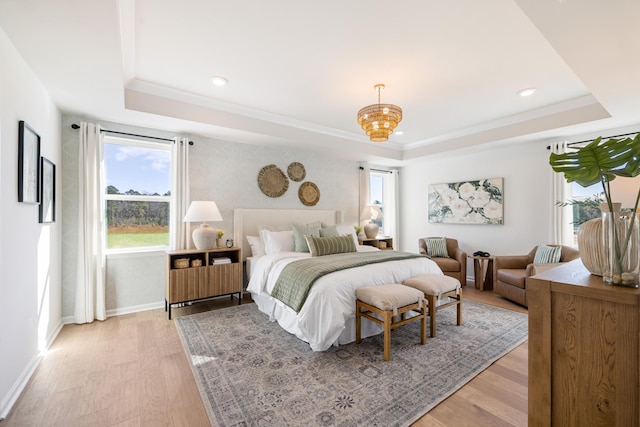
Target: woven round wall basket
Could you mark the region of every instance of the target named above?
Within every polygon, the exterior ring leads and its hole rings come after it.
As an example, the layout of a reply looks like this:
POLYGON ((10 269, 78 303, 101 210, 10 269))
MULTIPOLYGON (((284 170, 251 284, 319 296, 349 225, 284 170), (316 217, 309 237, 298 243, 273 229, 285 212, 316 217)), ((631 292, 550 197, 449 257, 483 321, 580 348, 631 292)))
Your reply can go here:
POLYGON ((282 170, 274 164, 265 166, 261 169, 258 175, 258 183, 259 187, 264 194, 270 197, 281 197, 287 190, 289 185, 289 181, 282 170))
POLYGON ((304 182, 300 187, 298 193, 299 198, 302 203, 306 206, 313 206, 317 204, 320 198, 320 192, 318 188, 314 183, 310 182, 304 182))
POLYGON ((287 172, 289 177, 292 181, 299 182, 304 179, 306 175, 306 171, 304 167, 305 166, 298 162, 292 162, 288 167, 287 172))

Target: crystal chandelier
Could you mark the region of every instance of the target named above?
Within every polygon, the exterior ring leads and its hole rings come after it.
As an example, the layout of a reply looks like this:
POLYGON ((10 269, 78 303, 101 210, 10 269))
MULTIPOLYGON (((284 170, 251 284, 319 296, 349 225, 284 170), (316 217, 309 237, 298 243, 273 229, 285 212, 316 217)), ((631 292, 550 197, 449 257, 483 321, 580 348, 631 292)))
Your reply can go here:
POLYGON ((380 91, 385 88, 385 84, 377 84, 373 87, 378 93, 378 103, 366 106, 359 110, 357 115, 359 124, 373 142, 382 142, 387 141, 389 136, 394 130, 402 119, 402 109, 396 105, 390 104, 380 104, 380 91))

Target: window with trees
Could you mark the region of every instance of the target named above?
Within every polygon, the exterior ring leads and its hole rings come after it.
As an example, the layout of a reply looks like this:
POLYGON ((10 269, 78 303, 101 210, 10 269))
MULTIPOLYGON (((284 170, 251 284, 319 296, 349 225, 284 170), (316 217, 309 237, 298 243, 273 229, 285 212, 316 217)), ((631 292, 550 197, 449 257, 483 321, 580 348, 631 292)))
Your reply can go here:
POLYGON ((561 203, 571 205, 572 209, 572 223, 573 245, 577 247, 577 234, 580 227, 583 223, 591 219, 601 217, 600 203, 604 201, 604 194, 600 183, 587 187, 582 187, 575 182, 570 183, 571 195, 569 200, 561 203))
POLYGON ((383 218, 377 218, 372 221, 379 226, 379 235, 386 235, 388 232, 388 227, 385 227, 385 219, 388 220, 385 210, 385 197, 388 192, 388 186, 387 179, 390 174, 387 172, 370 171, 370 195, 371 205, 378 206, 383 214, 383 218))
POLYGON ((135 140, 109 136, 104 138, 104 180, 106 185, 104 197, 105 201, 107 249, 120 250, 163 249, 169 247, 170 238, 169 221, 171 198, 171 146, 167 144, 135 140))

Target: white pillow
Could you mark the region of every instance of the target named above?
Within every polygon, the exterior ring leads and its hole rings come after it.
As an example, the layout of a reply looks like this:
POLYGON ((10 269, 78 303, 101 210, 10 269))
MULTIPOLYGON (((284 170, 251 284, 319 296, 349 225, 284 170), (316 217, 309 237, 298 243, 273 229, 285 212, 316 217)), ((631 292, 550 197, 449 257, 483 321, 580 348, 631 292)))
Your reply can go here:
POLYGON ((247 236, 246 237, 251 249, 251 256, 256 258, 265 255, 265 250, 262 242, 259 236, 247 236))
POLYGON ((352 235, 355 243, 356 247, 359 245, 358 238, 354 228, 352 225, 336 225, 336 229, 340 236, 341 235, 352 235))
POLYGON ((275 231, 261 230, 260 232, 264 246, 265 254, 271 254, 281 252, 293 252, 295 247, 293 231, 292 230, 282 231, 275 231))

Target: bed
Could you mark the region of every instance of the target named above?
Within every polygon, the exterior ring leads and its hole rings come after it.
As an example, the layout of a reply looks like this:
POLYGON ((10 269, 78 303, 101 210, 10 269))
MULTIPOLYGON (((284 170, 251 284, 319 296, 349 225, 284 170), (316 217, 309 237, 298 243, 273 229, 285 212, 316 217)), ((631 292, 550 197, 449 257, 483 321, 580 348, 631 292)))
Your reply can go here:
MULTIPOLYGON (((293 223, 304 224, 320 222, 323 227, 340 226, 341 212, 333 210, 235 209, 234 214, 234 239, 237 245, 241 245, 249 279, 247 290, 259 309, 272 321, 277 321, 282 328, 308 343, 313 351, 323 351, 334 345, 340 345, 355 341, 355 290, 360 287, 392 283, 401 283, 408 278, 423 274, 443 274, 437 265, 425 256, 377 263, 349 268, 324 275, 314 282, 303 305, 296 311, 271 295, 280 274, 290 263, 311 258, 311 253, 288 250, 275 250, 255 257, 247 235, 255 241, 262 225, 281 230, 293 223)), ((374 335, 382 332, 382 327, 372 322, 362 322, 362 337, 374 335)), ((357 246, 358 252, 379 251, 375 247, 357 246)), ((350 226, 342 226, 341 231, 347 231, 350 226)))

